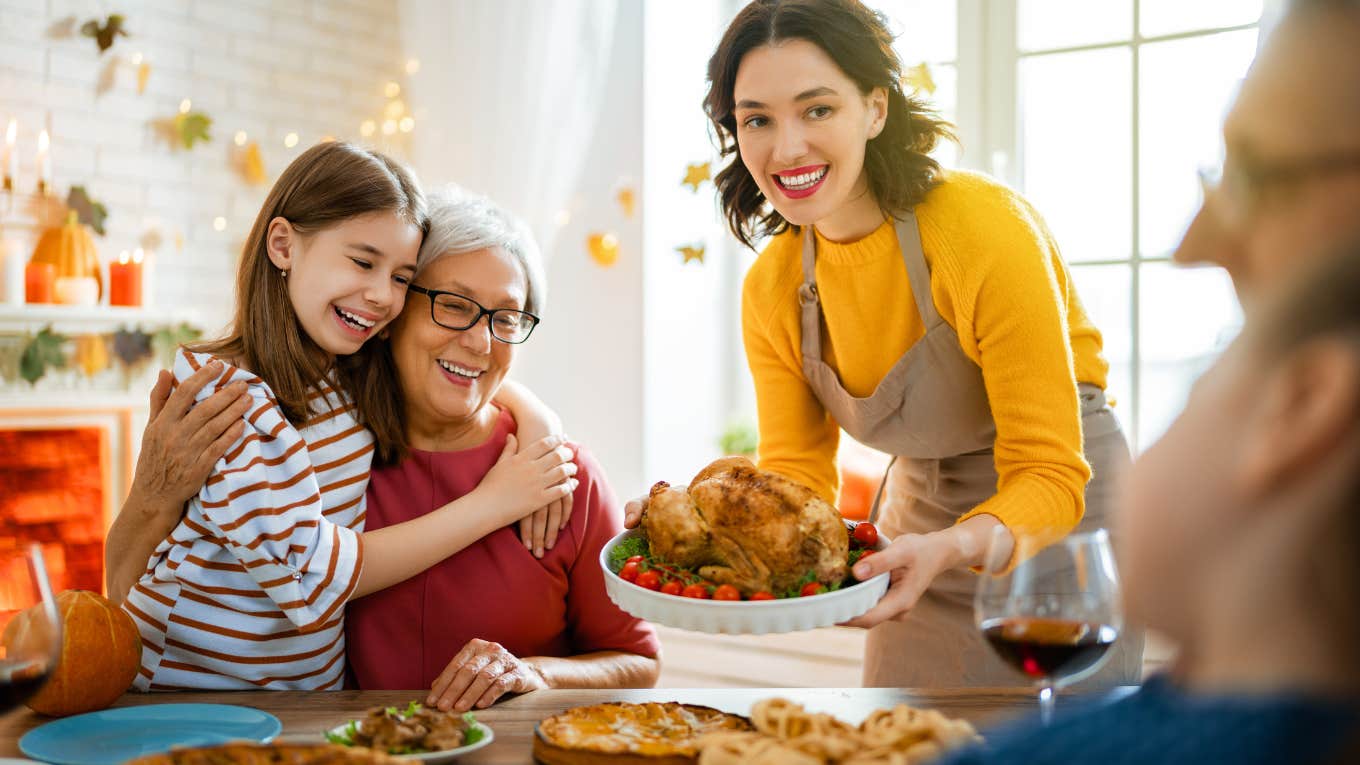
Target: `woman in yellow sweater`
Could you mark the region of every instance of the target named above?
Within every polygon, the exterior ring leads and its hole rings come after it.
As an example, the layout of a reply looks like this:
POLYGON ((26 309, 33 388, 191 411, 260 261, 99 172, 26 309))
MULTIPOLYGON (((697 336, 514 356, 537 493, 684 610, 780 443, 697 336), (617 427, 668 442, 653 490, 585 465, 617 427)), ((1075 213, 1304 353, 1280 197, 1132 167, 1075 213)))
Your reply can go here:
MULTIPOLYGON (((1036 211, 1016 193, 980 174, 943 170, 927 155, 949 130, 919 101, 903 96, 900 66, 882 17, 855 0, 755 0, 734 19, 709 63, 706 108, 725 153, 736 156, 715 178, 730 228, 744 244, 771 237, 744 282, 742 313, 746 352, 758 393, 760 466, 809 485, 829 501, 838 493, 836 455, 841 428, 859 441, 898 457, 889 471, 879 525, 894 541, 888 549, 855 567, 861 580, 891 569, 891 588, 879 605, 852 623, 872 628, 866 645, 865 686, 1007 685, 1017 680, 983 643, 972 621, 973 573, 994 526, 1006 529, 1018 557, 1077 528, 1104 524, 1109 481, 1129 460, 1128 447, 1103 394, 1107 370, 1100 334, 1083 311, 1057 247, 1036 211)), ((1138 682, 1142 639, 1134 637, 1102 669, 1104 683, 1138 682)))

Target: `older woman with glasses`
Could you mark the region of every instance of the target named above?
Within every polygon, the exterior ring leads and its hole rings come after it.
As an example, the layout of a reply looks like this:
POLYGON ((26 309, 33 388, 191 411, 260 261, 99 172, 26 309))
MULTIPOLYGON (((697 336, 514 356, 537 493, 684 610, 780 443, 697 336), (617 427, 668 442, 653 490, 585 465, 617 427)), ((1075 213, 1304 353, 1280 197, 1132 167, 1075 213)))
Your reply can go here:
MULTIPOLYGON (((411 579, 349 605, 347 635, 352 678, 360 688, 430 688, 428 703, 459 710, 488 706, 502 695, 550 687, 649 687, 657 678, 659 645, 650 626, 621 612, 607 598, 597 557, 604 543, 622 529, 619 506, 598 465, 585 449, 574 445, 577 469, 573 513, 554 547, 539 560, 526 549, 514 527, 504 527, 411 579)), ((455 191, 430 195, 431 222, 405 311, 391 326, 390 349, 406 421, 402 460, 372 472, 366 526, 371 532, 428 513, 479 486, 516 430, 512 416, 492 403, 522 344, 537 326, 544 299, 544 277, 533 242, 525 230, 489 200, 455 191)))
MULTIPOLYGON (((650 687, 657 680, 659 644, 651 626, 620 611, 607 597, 597 558, 604 544, 622 529, 621 511, 599 465, 583 447, 568 445, 576 456, 560 470, 573 485, 570 517, 551 534, 557 543, 531 550, 515 525, 501 527, 410 578, 346 604, 348 685, 368 689, 431 688, 427 703, 461 711, 489 705, 502 695, 552 687, 650 687)), ((540 321, 546 286, 537 251, 528 232, 488 199, 449 189, 428 198, 430 222, 403 312, 388 328, 388 353, 380 356, 403 419, 388 464, 374 466, 366 494, 365 533, 373 534, 448 511, 453 502, 477 489, 497 490, 517 474, 492 470, 502 455, 516 452, 514 416, 494 401, 519 349, 540 321)), ((129 536, 111 560, 119 569, 134 569, 145 561, 155 543, 129 536)), ((178 509, 168 505, 141 516, 149 524, 178 522, 178 509)), ((172 412, 164 416, 219 435, 226 427, 172 412)), ((459 518, 460 527, 494 527, 486 518, 459 518)), ((138 470, 172 473, 152 463, 138 470)), ((412 561, 429 553, 411 550, 412 561)))

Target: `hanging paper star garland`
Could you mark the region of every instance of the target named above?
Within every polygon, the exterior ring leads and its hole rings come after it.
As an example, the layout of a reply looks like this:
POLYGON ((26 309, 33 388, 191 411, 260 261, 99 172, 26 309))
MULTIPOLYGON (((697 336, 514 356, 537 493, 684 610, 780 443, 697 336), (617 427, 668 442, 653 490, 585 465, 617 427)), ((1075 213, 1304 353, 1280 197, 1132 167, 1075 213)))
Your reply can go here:
POLYGON ((706 246, 701 242, 696 244, 686 245, 674 248, 683 255, 682 264, 687 264, 692 260, 698 261, 702 265, 704 261, 706 246))
POLYGON ((911 91, 928 95, 933 95, 937 89, 929 66, 925 63, 921 63, 907 69, 902 76, 901 84, 904 91, 911 91))
POLYGON ((681 184, 690 186, 692 191, 697 192, 704 181, 711 180, 711 171, 710 162, 705 162, 699 163, 690 163, 687 167, 685 176, 681 184))

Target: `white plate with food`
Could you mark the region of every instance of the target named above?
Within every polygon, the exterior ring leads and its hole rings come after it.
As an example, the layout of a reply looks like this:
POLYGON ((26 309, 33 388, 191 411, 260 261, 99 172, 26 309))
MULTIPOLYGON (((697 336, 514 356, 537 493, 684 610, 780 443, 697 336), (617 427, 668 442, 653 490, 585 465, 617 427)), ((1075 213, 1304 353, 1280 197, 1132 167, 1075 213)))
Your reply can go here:
POLYGON ((325 737, 330 743, 375 749, 402 759, 434 764, 447 762, 491 744, 495 737, 491 728, 476 720, 472 713, 444 712, 413 701, 405 707, 382 707, 370 709, 363 718, 348 721, 326 732, 325 737))
POLYGON ((867 612, 887 592, 887 573, 859 583, 849 572, 859 558, 882 549, 890 541, 879 536, 872 525, 845 522, 836 510, 809 489, 777 475, 760 470, 743 458, 726 458, 707 466, 685 489, 657 483, 646 500, 641 526, 616 536, 600 551, 607 592, 617 606, 638 618, 672 627, 709 633, 758 634, 798 631, 838 624, 867 612))

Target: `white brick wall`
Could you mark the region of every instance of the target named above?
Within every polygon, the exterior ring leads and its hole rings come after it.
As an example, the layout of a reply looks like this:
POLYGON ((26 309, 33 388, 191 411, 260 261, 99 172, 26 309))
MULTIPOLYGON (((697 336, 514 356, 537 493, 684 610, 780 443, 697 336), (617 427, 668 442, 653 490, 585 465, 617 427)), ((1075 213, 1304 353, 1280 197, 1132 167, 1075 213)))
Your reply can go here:
MULTIPOLYGON (((396 0, 0 0, 0 139, 11 116, 20 121, 20 190, 31 190, 36 178, 34 159, 38 130, 51 127, 54 186, 62 196, 71 185, 82 184, 109 208, 108 235, 96 241, 105 262, 134 247, 148 225, 159 222, 168 242, 157 254, 156 305, 198 307, 212 332, 230 316, 235 266, 243 240, 268 189, 248 186, 233 170, 234 134, 241 129, 260 144, 271 180, 290 160, 325 134, 357 140, 360 122, 381 119, 386 81, 404 81, 396 0), (212 142, 188 150, 170 148, 152 123, 173 116, 183 98, 213 118, 212 142), (48 32, 72 16, 75 26, 109 12, 124 13, 130 33, 101 56, 89 37, 55 38, 48 32), (112 90, 97 94, 101 74, 115 57, 125 62, 138 51, 153 65, 146 93, 137 95, 135 69, 129 62, 118 66, 112 90), (282 142, 290 131, 300 135, 299 145, 289 150, 282 142), (213 220, 220 215, 228 220, 225 232, 214 231, 213 220), (184 249, 175 251, 176 233, 182 234, 184 249)), ((388 147, 400 157, 403 145, 388 147)))

